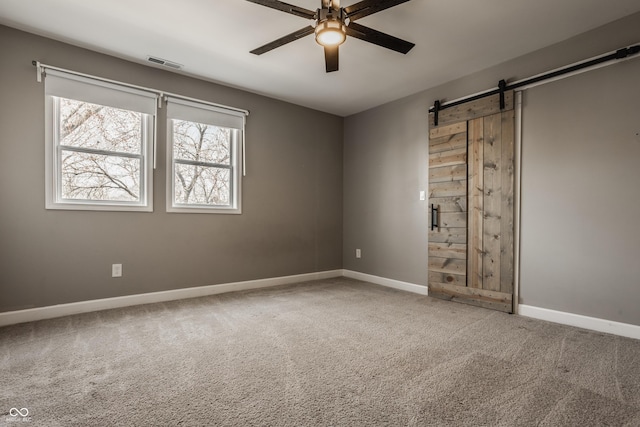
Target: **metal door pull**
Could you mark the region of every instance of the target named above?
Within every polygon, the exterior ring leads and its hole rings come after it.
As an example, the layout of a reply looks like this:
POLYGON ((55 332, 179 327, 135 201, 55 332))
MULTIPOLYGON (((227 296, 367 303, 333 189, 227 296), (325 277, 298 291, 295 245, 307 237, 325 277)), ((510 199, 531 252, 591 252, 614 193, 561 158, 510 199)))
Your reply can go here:
POLYGON ((434 204, 431 204, 431 230, 433 230, 436 228, 440 229, 439 222, 439 206, 435 206, 434 204))

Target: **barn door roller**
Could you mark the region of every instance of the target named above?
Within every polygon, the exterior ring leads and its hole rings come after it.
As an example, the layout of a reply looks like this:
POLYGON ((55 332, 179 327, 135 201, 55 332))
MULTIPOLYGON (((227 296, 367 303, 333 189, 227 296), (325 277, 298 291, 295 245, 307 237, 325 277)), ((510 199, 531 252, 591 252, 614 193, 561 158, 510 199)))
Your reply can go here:
POLYGON ((434 114, 434 126, 438 126, 439 116, 439 112, 441 108, 441 105, 439 100, 436 100, 434 104, 433 110, 434 114))
POLYGON ((499 89, 499 94, 500 110, 504 110, 505 108, 505 92, 507 85, 506 81, 503 79, 501 80, 500 80, 498 85, 499 89))

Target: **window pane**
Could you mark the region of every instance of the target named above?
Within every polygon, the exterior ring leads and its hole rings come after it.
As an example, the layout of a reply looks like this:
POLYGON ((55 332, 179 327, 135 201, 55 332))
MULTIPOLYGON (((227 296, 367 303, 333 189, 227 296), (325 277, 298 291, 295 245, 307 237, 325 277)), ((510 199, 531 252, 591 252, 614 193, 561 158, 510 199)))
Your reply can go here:
POLYGON ((106 201, 140 201, 140 159, 68 151, 62 150, 61 173, 62 198, 67 199, 106 201))
POLYGON ((59 128, 60 136, 58 144, 62 145, 108 151, 113 151, 136 154, 140 154, 142 149, 142 113, 63 98, 59 98, 59 128))
POLYGON ((230 169, 223 168, 207 167, 181 164, 175 163, 175 203, 180 204, 192 204, 218 206, 230 206, 230 169))
POLYGON ((230 165, 231 143, 231 137, 232 129, 173 119, 173 136, 174 158, 180 159, 225 165, 230 165))

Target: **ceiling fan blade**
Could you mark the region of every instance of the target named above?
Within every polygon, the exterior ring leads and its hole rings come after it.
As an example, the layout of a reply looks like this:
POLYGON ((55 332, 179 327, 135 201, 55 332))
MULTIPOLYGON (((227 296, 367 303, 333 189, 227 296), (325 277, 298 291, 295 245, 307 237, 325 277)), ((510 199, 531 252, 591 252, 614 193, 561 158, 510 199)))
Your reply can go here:
POLYGON ((256 55, 260 55, 291 42, 303 37, 314 33, 314 29, 311 25, 289 34, 262 46, 249 52, 256 55))
POLYGON ((276 0, 247 0, 247 1, 274 9, 278 10, 298 16, 308 19, 315 19, 316 12, 300 7, 286 3, 276 0))
POLYGON ((384 10, 403 3, 410 0, 364 0, 350 6, 345 7, 344 10, 347 14, 350 20, 354 21, 377 12, 384 10))
POLYGON ((415 45, 415 44, 395 37, 356 23, 352 22, 346 28, 347 35, 393 50, 405 54, 409 52, 415 45))
POLYGON ((326 70, 327 73, 337 71, 339 67, 339 46, 334 46, 332 47, 324 47, 325 56, 326 70))

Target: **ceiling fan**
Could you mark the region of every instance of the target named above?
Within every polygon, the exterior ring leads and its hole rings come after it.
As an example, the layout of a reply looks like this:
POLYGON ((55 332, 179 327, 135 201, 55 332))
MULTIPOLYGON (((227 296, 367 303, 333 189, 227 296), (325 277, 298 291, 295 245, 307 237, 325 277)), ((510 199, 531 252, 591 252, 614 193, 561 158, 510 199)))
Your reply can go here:
POLYGON ((326 73, 336 71, 339 67, 339 46, 346 40, 346 36, 350 36, 405 54, 409 52, 415 45, 409 42, 353 22, 356 20, 403 3, 410 0, 363 0, 348 7, 340 7, 340 0, 321 0, 321 7, 314 11, 282 2, 278 0, 246 0, 248 1, 314 21, 313 24, 264 45, 251 51, 252 54, 260 55, 303 37, 315 33, 316 42, 324 47, 326 68, 326 73))

